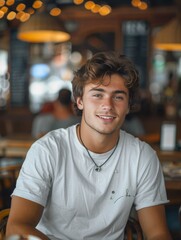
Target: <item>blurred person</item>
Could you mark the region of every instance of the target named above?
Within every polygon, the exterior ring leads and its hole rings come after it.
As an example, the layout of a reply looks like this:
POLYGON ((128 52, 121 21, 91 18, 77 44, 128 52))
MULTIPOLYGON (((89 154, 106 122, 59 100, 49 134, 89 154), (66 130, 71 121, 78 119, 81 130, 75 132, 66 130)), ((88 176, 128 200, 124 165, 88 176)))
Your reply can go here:
POLYGON ((76 116, 74 112, 73 113, 72 96, 71 91, 68 89, 64 88, 60 90, 58 94, 58 98, 53 102, 45 105, 42 109, 41 113, 36 116, 33 121, 32 128, 32 135, 34 138, 38 138, 42 136, 48 132, 52 130, 54 130, 58 128, 66 128, 79 122, 80 122, 80 117, 76 116))
POLYGON ((126 115, 125 120, 122 126, 122 129, 135 136, 138 137, 145 135, 145 133, 146 133, 143 125, 139 117, 137 117, 135 113, 133 114, 134 113, 130 113, 126 115))
POLYGON ((120 129, 127 114, 133 109, 139 85, 139 75, 133 63, 127 57, 111 52, 101 52, 96 54, 90 59, 76 72, 72 81, 76 112, 81 115, 81 123, 65 129, 58 129, 50 132, 35 142, 28 152, 19 175, 15 189, 12 195, 12 203, 6 231, 7 236, 14 234, 29 234, 37 236, 44 240, 51 239, 58 240, 96 240, 100 239, 111 240, 124 239, 124 231, 132 206, 136 209, 139 221, 147 240, 172 240, 166 222, 164 203, 168 203, 161 165, 155 151, 146 143, 120 129))

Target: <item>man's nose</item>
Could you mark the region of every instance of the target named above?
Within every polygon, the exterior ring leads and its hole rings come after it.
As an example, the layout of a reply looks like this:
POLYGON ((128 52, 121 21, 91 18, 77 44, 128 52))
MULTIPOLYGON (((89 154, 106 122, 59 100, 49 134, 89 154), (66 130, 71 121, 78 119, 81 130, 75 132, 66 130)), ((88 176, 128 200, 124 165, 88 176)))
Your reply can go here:
POLYGON ((103 108, 101 109, 108 110, 112 109, 112 103, 113 105, 112 100, 111 98, 105 98, 102 103, 101 107, 103 108))

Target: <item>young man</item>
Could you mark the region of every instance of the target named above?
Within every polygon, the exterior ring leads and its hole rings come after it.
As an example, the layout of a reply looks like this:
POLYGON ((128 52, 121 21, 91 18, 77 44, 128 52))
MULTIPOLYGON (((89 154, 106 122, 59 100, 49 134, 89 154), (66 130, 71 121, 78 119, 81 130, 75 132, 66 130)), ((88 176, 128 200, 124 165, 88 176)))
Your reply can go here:
POLYGON ((96 54, 82 67, 76 72, 73 81, 73 92, 78 112, 82 114, 81 123, 65 129, 59 129, 49 133, 34 143, 28 153, 20 173, 12 198, 12 204, 7 229, 7 235, 16 234, 29 234, 38 236, 42 239, 81 240, 110 240, 123 239, 124 231, 132 206, 135 206, 142 229, 148 240, 170 240, 171 238, 166 224, 164 208, 163 204, 168 202, 165 191, 164 180, 158 158, 152 148, 147 144, 120 129, 128 112, 133 108, 139 81, 138 73, 134 66, 126 57, 117 55, 111 52, 96 54))

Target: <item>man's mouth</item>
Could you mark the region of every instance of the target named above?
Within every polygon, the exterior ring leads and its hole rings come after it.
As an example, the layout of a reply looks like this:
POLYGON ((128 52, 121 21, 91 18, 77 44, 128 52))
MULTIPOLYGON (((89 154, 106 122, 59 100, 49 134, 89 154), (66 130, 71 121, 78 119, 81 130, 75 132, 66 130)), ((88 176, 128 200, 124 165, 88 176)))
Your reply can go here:
POLYGON ((113 116, 101 115, 97 115, 98 117, 104 120, 112 120, 116 117, 113 116))

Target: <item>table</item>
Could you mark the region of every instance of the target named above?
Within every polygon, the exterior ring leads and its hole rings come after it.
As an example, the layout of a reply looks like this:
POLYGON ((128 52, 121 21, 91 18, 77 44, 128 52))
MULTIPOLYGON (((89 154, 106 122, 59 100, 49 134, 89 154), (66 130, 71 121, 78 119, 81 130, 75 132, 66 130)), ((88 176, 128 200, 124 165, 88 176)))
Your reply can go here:
POLYGON ((20 158, 1 158, 0 161, 0 177, 4 174, 10 172, 12 172, 14 177, 15 178, 16 178, 15 173, 15 171, 20 170, 21 167, 24 159, 20 158))
POLYGON ((158 146, 155 145, 152 147, 156 150, 158 157, 162 163, 163 162, 169 161, 172 162, 177 162, 175 161, 181 162, 181 151, 164 151, 160 150, 158 146))
MULTIPOLYGON (((167 192, 168 198, 170 200, 170 204, 180 204, 181 206, 181 175, 177 177, 169 177, 169 176, 165 174, 165 184, 167 192)), ((159 159, 164 169, 164 164, 169 164, 171 165, 172 163, 179 164, 180 167, 181 165, 181 151, 161 151, 158 145, 152 145, 152 146, 155 150, 157 153, 159 159)))
POLYGON ((0 157, 20 157, 25 158, 27 152, 30 147, 34 141, 35 140, 30 138, 24 139, 16 139, 10 138, 12 139, 8 139, 4 138, 6 139, 0 139, 0 157))
POLYGON ((28 150, 34 141, 34 139, 30 138, 19 138, 16 136, 9 138, 1 138, 0 141, 0 206, 1 208, 5 208, 10 206, 10 202, 11 200, 10 195, 15 186, 17 177, 18 177, 22 164, 26 156, 28 150))

